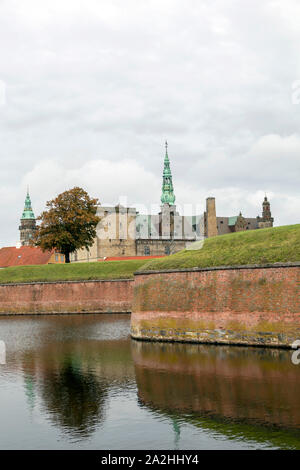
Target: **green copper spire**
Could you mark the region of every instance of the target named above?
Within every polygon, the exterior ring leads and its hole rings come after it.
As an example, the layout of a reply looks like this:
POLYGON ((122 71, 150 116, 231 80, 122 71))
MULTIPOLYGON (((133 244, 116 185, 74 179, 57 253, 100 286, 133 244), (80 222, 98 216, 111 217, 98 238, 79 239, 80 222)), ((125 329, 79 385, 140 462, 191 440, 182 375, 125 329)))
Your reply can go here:
POLYGON ((172 176, 170 167, 170 163, 168 155, 168 144, 166 140, 165 146, 166 148, 166 152, 164 162, 163 179, 161 200, 162 204, 168 203, 169 205, 173 205, 175 201, 174 188, 173 190, 172 176))
POLYGON ((29 191, 27 188, 27 194, 26 196, 24 210, 22 215, 21 220, 28 219, 35 219, 35 217, 32 209, 31 200, 29 195, 29 191))

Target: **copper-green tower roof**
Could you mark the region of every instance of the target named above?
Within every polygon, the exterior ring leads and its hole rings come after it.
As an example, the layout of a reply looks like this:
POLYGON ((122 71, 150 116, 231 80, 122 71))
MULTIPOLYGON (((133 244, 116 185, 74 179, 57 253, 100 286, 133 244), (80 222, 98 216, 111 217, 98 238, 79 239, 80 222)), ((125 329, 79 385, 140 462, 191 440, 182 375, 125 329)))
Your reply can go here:
POLYGON ((168 155, 168 146, 167 142, 165 143, 166 151, 164 161, 163 179, 161 200, 162 204, 168 203, 166 204, 173 205, 175 202, 175 198, 172 180, 172 176, 170 167, 170 163, 168 155))
POLYGON ((25 201, 24 210, 22 214, 21 220, 25 220, 23 219, 30 220, 35 219, 35 217, 32 208, 31 200, 29 194, 29 190, 27 190, 27 193, 25 201))

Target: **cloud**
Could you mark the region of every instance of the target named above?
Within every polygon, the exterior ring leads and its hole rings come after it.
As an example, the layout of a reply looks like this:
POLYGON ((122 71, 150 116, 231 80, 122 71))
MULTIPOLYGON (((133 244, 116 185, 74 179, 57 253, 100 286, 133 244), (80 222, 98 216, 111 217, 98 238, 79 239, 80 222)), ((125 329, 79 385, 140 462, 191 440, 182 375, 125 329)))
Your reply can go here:
POLYGON ((128 203, 138 202, 146 199, 150 200, 154 193, 159 193, 159 178, 156 178, 154 174, 148 171, 136 161, 128 159, 124 159, 119 161, 113 161, 102 159, 88 161, 80 167, 69 169, 58 163, 51 160, 44 161, 35 166, 33 170, 24 175, 22 186, 25 187, 26 181, 30 183, 31 192, 40 195, 40 210, 43 206, 43 201, 55 197, 58 193, 76 186, 80 186, 87 190, 91 196, 99 198, 101 204, 116 204, 121 196, 126 196, 128 199, 128 203), (53 182, 49 189, 49 180, 53 182))
POLYGON ((46 3, 35 0, 3 0, 0 4, 0 80, 6 84, 6 105, 0 107, 0 157, 1 161, 0 190, 1 243, 11 244, 15 241, 27 183, 29 182, 36 213, 42 209, 47 199, 75 184, 85 187, 102 201, 117 201, 120 195, 127 195, 132 203, 159 203, 164 139, 168 139, 178 205, 188 202, 203 204, 207 195, 215 195, 221 215, 234 214, 241 208, 245 214, 257 215, 264 190, 272 196, 272 208, 277 224, 299 222, 299 105, 292 105, 292 84, 300 78, 300 62, 298 48, 300 33, 297 23, 299 5, 296 0, 279 1, 189 0, 189 9, 183 0, 146 1, 124 0, 55 0, 46 3))

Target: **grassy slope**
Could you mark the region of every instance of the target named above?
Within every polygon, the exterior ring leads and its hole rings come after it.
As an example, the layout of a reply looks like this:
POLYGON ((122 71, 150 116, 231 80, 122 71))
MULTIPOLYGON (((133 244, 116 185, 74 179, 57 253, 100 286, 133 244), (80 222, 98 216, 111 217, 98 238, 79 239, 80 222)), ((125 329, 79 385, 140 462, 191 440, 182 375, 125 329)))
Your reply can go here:
POLYGON ((185 268, 235 265, 260 264, 282 262, 293 262, 300 261, 300 225, 285 226, 235 233, 215 237, 205 240, 204 244, 202 249, 196 251, 184 250, 174 255, 164 258, 149 261, 139 269, 142 270, 184 269, 185 268))
POLYGON ((39 265, 31 266, 11 267, 0 269, 0 283, 21 282, 44 281, 71 280, 107 279, 132 278, 134 272, 144 264, 145 260, 126 260, 122 261, 112 261, 54 265, 39 265))
POLYGON ((260 230, 241 232, 212 238, 205 240, 203 249, 195 251, 184 250, 174 255, 145 262, 144 260, 132 260, 54 265, 42 265, 4 268, 0 270, 0 283, 46 281, 104 279, 117 279, 132 278, 135 271, 142 270, 184 269, 184 268, 252 264, 300 261, 300 225, 286 226, 260 230))

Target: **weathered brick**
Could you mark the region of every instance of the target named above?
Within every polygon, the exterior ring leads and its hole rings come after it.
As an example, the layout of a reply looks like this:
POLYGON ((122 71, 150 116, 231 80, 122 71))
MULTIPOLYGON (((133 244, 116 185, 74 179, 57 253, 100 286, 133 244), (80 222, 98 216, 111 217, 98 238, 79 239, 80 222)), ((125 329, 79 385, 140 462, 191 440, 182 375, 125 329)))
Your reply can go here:
POLYGON ((103 281, 61 282, 18 284, 4 284, 0 285, 0 314, 9 314, 74 313, 117 312, 122 313, 131 311, 133 288, 133 280, 107 280, 103 281))
POLYGON ((258 267, 232 267, 213 269, 195 269, 173 272, 141 273, 135 277, 131 331, 133 337, 142 339, 187 341, 266 345, 290 346, 295 339, 300 339, 300 264, 258 267), (166 335, 154 334, 153 327, 166 331, 166 335))

